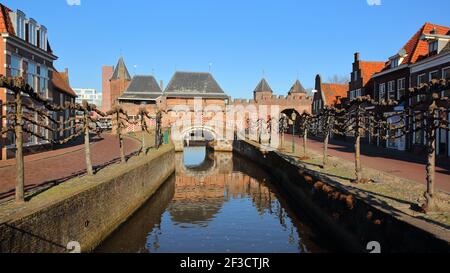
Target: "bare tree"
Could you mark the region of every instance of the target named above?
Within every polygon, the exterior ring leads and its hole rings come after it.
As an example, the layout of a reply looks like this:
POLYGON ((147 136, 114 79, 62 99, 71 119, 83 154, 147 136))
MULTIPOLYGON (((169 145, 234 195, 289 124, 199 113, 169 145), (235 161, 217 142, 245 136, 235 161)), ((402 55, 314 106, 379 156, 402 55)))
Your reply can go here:
POLYGON ((445 119, 449 113, 449 101, 448 97, 442 97, 442 92, 450 90, 450 82, 443 80, 434 80, 428 84, 425 84, 419 87, 410 89, 408 93, 404 98, 405 101, 411 99, 413 103, 406 108, 398 122, 388 125, 391 132, 390 138, 398 138, 413 133, 418 133, 423 132, 426 139, 425 143, 427 154, 426 179, 427 187, 425 194, 424 192, 425 203, 421 205, 422 211, 427 213, 438 209, 435 196, 435 172, 436 150, 436 131, 441 128, 449 132, 449 121, 445 119), (404 121, 406 117, 413 120, 415 125, 407 124, 404 121))
POLYGON ((338 84, 347 84, 351 81, 350 80, 349 76, 343 75, 339 75, 335 74, 327 79, 329 83, 338 84))
MULTIPOLYGON (((307 158, 308 158, 307 144, 308 138, 308 131, 311 127, 313 118, 310 113, 309 115, 306 111, 302 113, 299 118, 299 123, 300 131, 302 132, 303 140, 303 152, 305 160, 307 158)), ((295 141, 294 139, 291 141, 295 141)))
POLYGON ((336 131, 335 126, 336 116, 341 112, 334 107, 325 106, 322 110, 320 114, 316 118, 316 122, 320 123, 316 126, 321 129, 320 130, 323 136, 323 168, 326 169, 328 165, 328 147, 331 134, 336 131))

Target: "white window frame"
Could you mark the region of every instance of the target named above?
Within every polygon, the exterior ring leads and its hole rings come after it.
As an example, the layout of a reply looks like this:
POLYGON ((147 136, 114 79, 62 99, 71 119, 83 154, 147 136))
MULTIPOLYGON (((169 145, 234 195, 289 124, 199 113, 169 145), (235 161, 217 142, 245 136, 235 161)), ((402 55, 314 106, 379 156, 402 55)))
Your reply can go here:
POLYGON ((395 97, 395 80, 392 80, 388 82, 387 95, 388 93, 388 99, 392 99, 390 98, 395 97))
POLYGON ((18 11, 17 13, 16 11, 16 36, 19 38, 24 40, 25 38, 25 19, 24 14, 18 11))
POLYGON ((444 80, 444 74, 445 70, 449 70, 450 72, 450 66, 442 68, 441 72, 441 76, 444 80))
POLYGON ((400 99, 401 98, 400 93, 400 91, 404 91, 406 88, 406 78, 401 78, 397 80, 397 99, 400 99), (399 84, 402 82, 403 82, 403 85, 399 84))
POLYGON ((37 77, 39 77, 38 73, 37 75, 37 70, 38 64, 30 60, 27 60, 27 82, 33 89, 36 93, 38 91, 37 84, 37 77), (31 64, 35 67, 35 71, 32 73, 30 73, 30 64, 31 64), (29 78, 30 74, 32 77, 32 84, 30 84, 29 78))
POLYGON ((49 90, 48 86, 49 78, 48 79, 49 68, 43 65, 39 65, 40 71, 39 75, 37 76, 39 79, 39 93, 45 97, 46 98, 50 97, 49 96, 49 90), (42 70, 45 69, 47 73, 44 75, 42 75, 42 70), (42 82, 44 82, 44 89, 46 90, 42 90, 41 87, 42 82))
POLYGON ((378 92, 379 100, 384 99, 386 94, 386 85, 385 83, 381 83, 380 85, 379 83, 379 89, 378 89, 379 91, 378 92))
POLYGON ((434 41, 430 41, 428 44, 428 50, 429 54, 434 53, 432 52, 437 52, 439 47, 439 44, 437 40, 432 40, 434 41), (435 49, 434 47, 433 45, 435 45, 435 49))
MULTIPOLYGON (((429 78, 428 76, 430 83, 432 79, 432 74, 435 73, 439 73, 439 70, 435 70, 430 72, 429 73, 429 78)), ((442 78, 442 72, 440 76, 438 76, 438 80, 440 78, 442 78)))
POLYGON ((9 55, 11 56, 10 72, 12 77, 14 77, 13 70, 17 72, 17 76, 21 76, 22 69, 23 65, 22 63, 22 59, 21 57, 14 54, 9 55), (19 68, 14 68, 12 64, 13 64, 13 58, 17 58, 19 61, 19 68))
POLYGON ((420 81, 421 77, 426 76, 428 75, 425 73, 422 74, 418 75, 417 78, 417 86, 419 86, 421 84, 426 84, 424 83, 423 83, 420 81))

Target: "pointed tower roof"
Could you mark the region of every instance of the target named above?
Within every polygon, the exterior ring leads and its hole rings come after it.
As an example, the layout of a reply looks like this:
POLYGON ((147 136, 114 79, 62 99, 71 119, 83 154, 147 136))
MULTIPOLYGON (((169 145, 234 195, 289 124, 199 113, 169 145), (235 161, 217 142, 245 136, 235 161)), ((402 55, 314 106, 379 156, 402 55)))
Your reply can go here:
POLYGON ((117 80, 122 78, 122 77, 126 80, 131 81, 131 77, 125 64, 123 57, 120 57, 120 58, 116 66, 113 74, 110 80, 117 80))
POLYGON ((270 86, 267 82, 265 78, 263 78, 259 83, 254 91, 255 93, 260 92, 269 92, 273 93, 273 92, 270 86))
POLYGON ((304 88, 299 80, 296 80, 294 84, 291 88, 289 92, 289 94, 304 93, 306 94, 307 93, 305 88, 304 88))

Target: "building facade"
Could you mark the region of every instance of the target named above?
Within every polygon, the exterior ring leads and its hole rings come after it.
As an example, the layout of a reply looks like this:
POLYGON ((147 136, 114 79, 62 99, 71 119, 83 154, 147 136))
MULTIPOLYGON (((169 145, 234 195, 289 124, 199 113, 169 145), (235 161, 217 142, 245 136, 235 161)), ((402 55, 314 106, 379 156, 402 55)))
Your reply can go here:
MULTIPOLYGON (((448 63, 445 59, 445 54, 437 54, 444 52, 448 44, 449 27, 441 26, 429 23, 425 23, 401 49, 398 53, 389 58, 384 67, 380 72, 373 74, 372 79, 374 92, 374 98, 378 100, 389 100, 387 99, 401 100, 408 88, 416 87, 428 82, 433 79, 438 79, 444 77, 448 63)), ((390 148, 400 150, 408 150, 423 154, 425 147, 425 137, 423 131, 394 140, 388 140, 381 145, 390 148)), ((407 105, 402 105, 390 108, 387 113, 399 111, 403 111, 407 105)), ((414 126, 415 120, 408 120, 408 126, 414 126)), ((414 99, 407 102, 408 106, 414 103, 414 99)))
POLYGON ((321 75, 317 75, 315 81, 315 89, 312 102, 312 114, 317 115, 321 113, 322 109, 326 106, 334 107, 338 107, 347 100, 347 97, 349 88, 349 84, 344 84, 322 83, 321 75))
MULTIPOLYGON (((29 85, 41 96, 52 101, 57 104, 63 104, 66 102, 74 102, 76 96, 68 83, 68 72, 60 73, 54 68, 53 63, 57 58, 53 53, 48 40, 48 32, 45 26, 40 24, 32 18, 27 18, 25 14, 21 10, 13 11, 0 3, 0 34, 2 38, 0 42, 0 74, 12 77, 22 77, 27 80, 29 85)), ((14 134, 10 132, 1 136, 1 160, 9 159, 14 156, 15 141, 14 134)), ((40 140, 28 134, 24 134, 24 149, 25 153, 29 153, 41 150, 42 146, 49 146, 49 142, 40 140)), ((3 88, 0 92, 1 115, 10 111, 5 104, 13 100, 13 93, 3 88)), ((35 131, 49 138, 53 135, 47 130, 35 127, 30 125, 30 129, 35 131)), ((70 117, 74 114, 69 111, 64 116, 62 120, 70 117)), ((7 126, 7 120, 1 120, 1 126, 7 126)), ((37 116, 28 117, 40 122, 37 116)), ((29 99, 24 96, 24 103, 27 103, 29 99)), ((60 119, 59 114, 54 113, 55 117, 60 119)), ((52 136, 58 139, 59 135, 52 136)), ((29 114, 25 109, 24 114, 29 114)))
POLYGON ((97 106, 100 110, 101 109, 103 100, 102 97, 102 93, 98 93, 96 89, 88 88, 73 88, 73 89, 77 96, 76 101, 76 102, 81 104, 85 99, 89 104, 93 104, 97 106))
POLYGON ((374 98, 374 94, 372 76, 376 73, 380 72, 384 68, 385 64, 384 62, 374 62, 364 61, 360 60, 360 55, 358 52, 354 54, 354 61, 352 65, 352 69, 349 86, 349 90, 347 96, 350 101, 360 96, 366 96, 368 95, 372 98, 374 98))

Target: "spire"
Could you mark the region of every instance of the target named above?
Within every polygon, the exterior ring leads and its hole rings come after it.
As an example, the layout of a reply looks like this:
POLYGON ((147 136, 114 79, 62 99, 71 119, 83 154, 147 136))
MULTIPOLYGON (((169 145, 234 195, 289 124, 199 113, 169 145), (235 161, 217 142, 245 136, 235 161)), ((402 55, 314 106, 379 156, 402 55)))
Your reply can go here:
POLYGON ((120 57, 120 58, 116 66, 113 74, 110 80, 115 80, 122 79, 126 80, 131 81, 131 77, 125 64, 123 57, 120 57))
POLYGON ((258 92, 268 92, 273 93, 273 92, 271 88, 267 82, 265 78, 263 78, 259 83, 254 91, 255 93, 258 92))
POLYGON ((289 92, 289 94, 300 93, 306 93, 306 91, 304 87, 302 85, 298 79, 297 79, 294 84, 291 88, 289 92))

